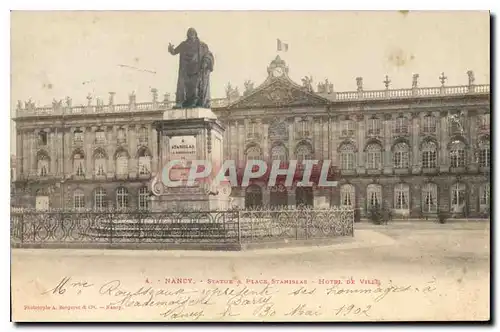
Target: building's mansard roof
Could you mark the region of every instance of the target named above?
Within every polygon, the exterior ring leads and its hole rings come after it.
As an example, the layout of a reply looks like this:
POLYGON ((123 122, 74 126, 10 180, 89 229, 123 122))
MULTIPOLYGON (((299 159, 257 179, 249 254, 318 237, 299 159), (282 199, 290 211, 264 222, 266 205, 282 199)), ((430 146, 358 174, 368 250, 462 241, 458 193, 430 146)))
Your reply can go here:
MULTIPOLYGON (((336 92, 328 81, 318 84, 318 91, 313 90, 311 80, 307 77, 302 79, 304 85, 299 85, 291 80, 288 75, 288 68, 283 60, 278 55, 268 67, 268 77, 260 86, 248 90, 240 97, 232 98, 228 92, 228 98, 222 98, 212 99, 211 107, 215 110, 221 110, 286 107, 309 106, 324 107, 338 103, 349 103, 367 101, 402 100, 409 99, 469 96, 490 96, 490 84, 474 85, 474 75, 472 71, 468 71, 469 84, 458 86, 445 86, 446 78, 442 72, 440 79, 442 84, 438 87, 418 87, 418 75, 413 75, 413 88, 399 89, 389 89, 390 82, 386 76, 386 90, 363 90, 362 80, 359 76, 356 80, 358 87, 356 91, 336 92)), ((97 105, 92 105, 90 96, 88 106, 71 106, 71 99, 67 98, 65 102, 54 100, 52 106, 38 107, 31 101, 17 103, 16 118, 45 115, 64 115, 154 111, 159 111, 172 108, 176 102, 166 99, 159 102, 156 89, 152 89, 152 101, 136 103, 134 94, 129 95, 129 104, 110 104, 105 105, 100 101, 97 105)))

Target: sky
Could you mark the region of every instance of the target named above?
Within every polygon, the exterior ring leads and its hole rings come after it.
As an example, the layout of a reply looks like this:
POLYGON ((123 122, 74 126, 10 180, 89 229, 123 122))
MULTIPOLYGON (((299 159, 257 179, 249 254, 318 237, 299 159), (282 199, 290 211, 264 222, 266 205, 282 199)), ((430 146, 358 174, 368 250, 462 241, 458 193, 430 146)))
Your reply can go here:
MULTIPOLYGON (((208 45, 215 57, 215 67, 211 77, 212 98, 224 97, 227 82, 243 91, 243 82, 249 78, 257 86, 265 80, 269 63, 279 54, 289 67, 289 76, 298 84, 305 75, 313 77, 313 86, 327 79, 334 84, 335 91, 352 91, 356 89, 356 77, 363 77, 364 90, 384 89, 385 74, 389 76, 392 88, 411 88, 412 73, 419 73, 419 86, 440 86, 439 77, 442 71, 448 78, 447 85, 467 85, 467 70, 475 71, 476 84, 490 84, 490 59, 489 55, 490 25, 488 12, 398 12, 272 11, 232 12, 228 11, 186 12, 179 11, 125 12, 116 11, 60 12, 13 12, 11 16, 11 115, 18 100, 27 101, 30 97, 38 105, 50 105, 54 98, 58 100, 71 96, 74 105, 87 104, 87 94, 102 98, 107 104, 108 92, 115 92, 115 103, 127 103, 129 94, 133 91, 137 94, 137 102, 151 101, 151 87, 159 89, 160 100, 166 91, 174 97, 179 57, 170 55, 167 50, 169 42, 176 45, 185 39, 187 28, 192 27, 198 31, 199 38, 208 45), (276 44, 277 37, 289 45, 288 52, 277 52, 276 44), (142 70, 130 69, 119 65, 131 66, 142 70)), ((11 149, 15 148, 15 142, 11 141, 11 149)))

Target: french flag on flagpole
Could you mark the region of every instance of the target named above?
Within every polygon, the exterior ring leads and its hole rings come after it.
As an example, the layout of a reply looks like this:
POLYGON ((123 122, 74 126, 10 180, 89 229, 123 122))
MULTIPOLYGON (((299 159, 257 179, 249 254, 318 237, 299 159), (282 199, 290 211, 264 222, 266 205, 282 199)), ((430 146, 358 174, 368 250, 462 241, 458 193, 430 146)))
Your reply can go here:
POLYGON ((283 43, 280 39, 277 39, 277 51, 284 51, 284 52, 288 51, 288 45, 287 43, 283 43))

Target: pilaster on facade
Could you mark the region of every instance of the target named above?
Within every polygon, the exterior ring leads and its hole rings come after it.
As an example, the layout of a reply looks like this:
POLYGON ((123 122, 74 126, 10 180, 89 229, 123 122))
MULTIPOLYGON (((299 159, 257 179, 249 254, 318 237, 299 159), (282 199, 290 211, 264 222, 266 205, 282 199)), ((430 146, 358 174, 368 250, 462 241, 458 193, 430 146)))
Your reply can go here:
POLYGON ((107 143, 106 147, 108 158, 107 173, 107 177, 111 179, 112 178, 114 177, 115 171, 115 164, 116 142, 115 138, 116 136, 116 126, 112 126, 114 127, 105 127, 106 139, 106 143, 107 143))
POLYGON ((328 152, 329 154, 329 158, 331 161, 331 165, 334 166, 340 166, 338 161, 337 158, 337 148, 339 143, 340 143, 338 139, 340 131, 339 125, 340 126, 341 125, 340 121, 337 121, 338 118, 332 117, 334 116, 329 116, 328 121, 329 140, 328 141, 329 148, 328 152))
POLYGON ((322 118, 316 117, 311 118, 312 140, 311 144, 313 149, 313 159, 317 160, 321 160, 322 158, 322 149, 320 133, 321 119, 322 118))
POLYGON ((62 128, 63 133, 63 137, 64 151, 62 155, 62 161, 64 164, 64 172, 63 176, 64 178, 68 178, 72 173, 73 175, 73 161, 71 157, 72 153, 71 145, 72 141, 72 136, 69 128, 62 128))
POLYGON ((412 160, 412 173, 416 174, 421 171, 421 165, 420 160, 421 162, 420 147, 420 134, 421 112, 415 112, 411 114, 410 122, 409 123, 411 127, 409 131, 411 136, 412 160))
POLYGON ((58 174, 56 166, 57 155, 56 146, 56 134, 54 129, 48 129, 47 132, 47 146, 50 159, 50 164, 49 168, 52 175, 57 176, 58 174))
POLYGON ((263 130, 262 135, 264 149, 264 160, 267 161, 271 160, 271 149, 269 139, 269 125, 268 121, 267 121, 262 124, 262 126, 263 130))
MULTIPOLYGON (((90 181, 94 172, 93 167, 93 153, 92 148, 94 140, 95 134, 94 127, 88 127, 86 126, 81 129, 83 132, 84 145, 85 163, 85 178, 90 181)), ((74 139, 74 133, 73 135, 73 141, 74 139)))
POLYGON ((135 178, 139 175, 138 168, 138 148, 137 135, 137 131, 140 126, 133 125, 129 125, 124 127, 126 131, 126 135, 127 145, 130 157, 128 165, 129 173, 129 178, 135 178))
POLYGON ((296 147, 295 140, 295 129, 296 117, 292 117, 288 119, 288 144, 289 156, 289 160, 295 160, 296 156, 295 155, 295 145, 296 147))
POLYGON ((156 141, 157 137, 157 133, 156 129, 152 125, 148 125, 147 127, 148 137, 148 142, 149 152, 150 150, 152 155, 151 158, 151 171, 152 177, 156 175, 158 171, 158 146, 156 141))
POLYGON ((368 121, 368 117, 361 115, 356 116, 358 132, 357 133, 357 154, 356 158, 357 174, 365 174, 366 171, 364 159, 364 148, 366 144, 366 121, 368 121))
POLYGON ((383 171, 384 174, 388 175, 392 174, 393 169, 392 156, 392 149, 393 141, 391 140, 392 134, 392 123, 397 115, 391 114, 389 115, 385 114, 382 116, 383 126, 383 137, 382 137, 384 149, 383 164, 384 164, 383 171))
POLYGON ((322 159, 330 159, 329 153, 330 145, 330 141, 331 143, 330 137, 332 134, 330 130, 330 123, 328 117, 324 118, 322 118, 322 122, 320 130, 322 143, 322 147, 321 151, 322 155, 322 159))
POLYGON ((28 145, 27 153, 28 165, 27 169, 29 170, 28 175, 30 178, 33 177, 37 175, 36 168, 36 151, 37 151, 35 143, 35 133, 32 131, 28 131, 27 135, 28 145))
POLYGON ((245 125, 244 121, 237 121, 237 127, 238 143, 237 147, 238 151, 238 163, 237 161, 238 167, 242 167, 244 165, 245 161, 245 152, 246 148, 245 137, 246 134, 245 129, 245 125))
POLYGON ((448 172, 450 167, 449 160, 448 146, 449 142, 449 129, 448 112, 442 111, 440 114, 440 127, 438 131, 440 146, 440 150, 439 157, 440 155, 440 160, 439 164, 440 172, 448 172))

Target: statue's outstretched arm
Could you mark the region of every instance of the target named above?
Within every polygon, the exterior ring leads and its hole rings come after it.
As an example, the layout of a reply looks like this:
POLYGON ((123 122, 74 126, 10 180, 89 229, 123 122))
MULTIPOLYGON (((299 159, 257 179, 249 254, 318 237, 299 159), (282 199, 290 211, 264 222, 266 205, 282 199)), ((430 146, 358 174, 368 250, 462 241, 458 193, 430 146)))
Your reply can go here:
POLYGON ((178 45, 178 46, 174 48, 174 47, 170 42, 168 48, 169 53, 171 53, 173 55, 177 55, 180 51, 182 43, 178 45))

